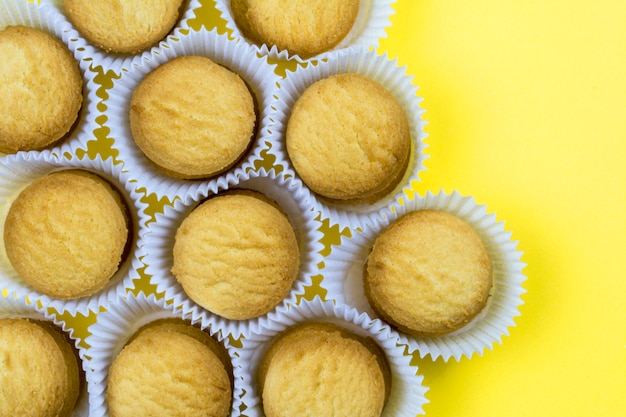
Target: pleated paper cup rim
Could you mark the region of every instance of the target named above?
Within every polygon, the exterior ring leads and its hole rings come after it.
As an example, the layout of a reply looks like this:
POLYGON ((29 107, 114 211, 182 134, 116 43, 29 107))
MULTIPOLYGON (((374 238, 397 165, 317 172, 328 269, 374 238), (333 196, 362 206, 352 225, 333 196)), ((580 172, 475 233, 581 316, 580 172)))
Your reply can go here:
POLYGON ((153 193, 173 200, 184 187, 192 188, 207 181, 218 181, 230 172, 255 169, 255 164, 261 162, 268 146, 265 139, 269 112, 275 99, 278 77, 274 72, 274 66, 268 63, 267 59, 257 55, 254 48, 232 41, 225 35, 218 34, 216 30, 209 31, 203 29, 199 31, 190 31, 165 47, 154 50, 150 55, 135 63, 127 70, 123 71, 121 77, 113 81, 113 87, 108 93, 109 97, 104 101, 106 120, 103 125, 110 128, 110 136, 115 138, 115 146, 120 152, 119 158, 124 161, 126 169, 148 189, 148 193, 153 193), (250 150, 232 167, 225 173, 207 179, 189 180, 176 179, 161 172, 144 154, 135 143, 129 126, 129 106, 133 91, 151 71, 177 57, 190 55, 204 56, 236 73, 246 82, 258 105, 257 123, 258 127, 250 150))
MULTIPOLYGON (((83 101, 75 123, 67 134, 61 139, 42 150, 33 150, 28 152, 35 152, 50 151, 58 157, 74 155, 74 150, 78 147, 86 147, 87 142, 94 137, 94 130, 99 127, 95 120, 99 114, 97 105, 100 100, 97 96, 98 86, 95 81, 95 73, 91 71, 89 63, 85 59, 84 51, 80 46, 80 37, 69 25, 63 16, 52 6, 44 0, 39 5, 35 2, 19 1, 8 2, 4 0, 0 5, 0 30, 10 25, 22 25, 41 30, 58 38, 68 49, 78 64, 83 82, 83 101)), ((7 154, 0 153, 0 158, 7 156, 7 154)))
POLYGON ((229 0, 216 0, 215 6, 225 21, 226 28, 236 40, 257 46, 262 54, 279 61, 288 61, 293 60, 301 64, 317 58, 326 53, 346 49, 363 47, 371 49, 379 47, 379 40, 387 37, 386 29, 391 26, 391 17, 395 12, 392 6, 396 0, 360 0, 359 11, 355 22, 349 33, 335 46, 328 51, 311 58, 305 59, 286 50, 279 50, 277 46, 264 44, 258 45, 244 36, 237 26, 231 9, 229 0))
POLYGON ((245 414, 249 417, 263 417, 262 401, 257 388, 258 370, 263 357, 273 341, 278 335, 292 326, 302 323, 313 321, 330 322, 341 326, 359 335, 372 338, 385 352, 392 376, 390 397, 382 414, 383 417, 413 417, 417 414, 424 414, 423 405, 428 402, 425 396, 428 388, 423 385, 423 376, 419 375, 417 366, 411 364, 411 356, 406 355, 398 334, 383 322, 346 305, 322 300, 317 296, 311 300, 302 299, 299 304, 280 307, 270 315, 270 320, 242 341, 242 348, 237 348, 244 370, 243 374, 246 379, 243 385, 244 395, 242 401, 246 405, 245 414))
MULTIPOLYGON (((320 241, 323 236, 319 229, 321 225, 315 211, 311 210, 309 199, 310 195, 297 179, 272 170, 268 171, 262 169, 258 171, 251 171, 238 177, 230 176, 231 181, 220 187, 205 187, 194 194, 187 194, 176 200, 172 206, 167 206, 162 214, 157 215, 156 221, 150 224, 150 231, 145 238, 144 250, 147 254, 144 259, 147 266, 145 271, 150 277, 150 282, 156 286, 156 293, 163 293, 165 298, 186 313, 196 318, 206 310, 189 298, 182 287, 171 272, 173 261, 172 253, 176 232, 185 217, 204 199, 234 189, 246 189, 258 191, 275 201, 287 215, 296 233, 300 250, 300 269, 288 296, 280 302, 278 306, 295 303, 297 297, 303 295, 307 287, 312 285, 312 277, 318 274, 318 265, 323 259, 320 253, 323 247, 320 241)), ((208 315, 213 327, 219 329, 226 335, 231 335, 236 338, 245 336, 268 320, 268 314, 246 320, 230 320, 212 313, 208 315)))
POLYGON ((423 142, 427 135, 424 130, 426 123, 423 119, 424 110, 419 106, 423 99, 417 96, 417 87, 413 85, 413 77, 406 75, 406 67, 399 67, 396 60, 390 60, 387 55, 378 55, 364 49, 357 50, 343 50, 329 55, 312 65, 287 73, 285 79, 281 81, 269 128, 271 145, 271 153, 277 155, 277 159, 285 162, 289 170, 295 171, 287 152, 285 140, 285 134, 292 107, 307 88, 315 82, 336 74, 355 73, 370 78, 385 87, 399 102, 406 114, 411 134, 412 145, 409 165, 402 179, 393 190, 374 203, 362 203, 354 205, 349 203, 335 203, 324 199, 311 192, 317 209, 332 222, 344 227, 359 228, 373 216, 377 216, 379 211, 392 206, 399 206, 399 200, 410 187, 412 181, 419 180, 420 173, 425 169, 424 164, 427 156, 424 152, 427 145, 423 142))
MULTIPOLYGON (((67 335, 73 343, 79 355, 79 361, 78 365, 81 372, 87 373, 86 365, 85 350, 80 344, 80 340, 73 333, 72 329, 68 327, 66 322, 60 319, 54 314, 40 306, 26 297, 19 297, 14 294, 6 296, 0 295, 0 320, 10 318, 26 318, 34 320, 49 322, 67 335)), ((89 398, 87 388, 87 383, 83 382, 81 388, 76 404, 69 417, 82 417, 88 414, 89 406, 89 398)))
POLYGON ((522 252, 517 249, 518 242, 511 239, 512 233, 504 229, 504 222, 496 220, 495 214, 488 213, 486 206, 477 204, 473 197, 465 197, 456 191, 449 194, 442 191, 437 194, 429 192, 423 197, 416 195, 414 199, 405 199, 403 205, 394 210, 387 211, 360 232, 353 231, 351 237, 343 239, 341 245, 334 247, 326 262, 324 283, 328 291, 328 297, 352 306, 373 316, 379 317, 369 304, 363 290, 363 269, 370 251, 377 236, 393 222, 409 212, 421 210, 438 210, 445 211, 464 220, 477 231, 491 256, 493 269, 493 285, 487 305, 475 319, 462 328, 448 335, 433 337, 418 337, 399 332, 402 342, 408 345, 412 351, 417 350, 422 358, 429 356, 434 360, 441 358, 446 362, 452 357, 458 361, 465 355, 469 360, 475 353, 482 355, 486 349, 492 349, 495 343, 502 343, 502 337, 509 334, 509 328, 515 326, 514 318, 520 315, 518 308, 524 303, 520 296, 526 292, 522 285, 526 278, 522 271, 526 265, 521 260, 522 252))
POLYGON ((162 298, 157 298, 154 294, 146 295, 142 292, 136 295, 130 293, 125 296, 111 301, 105 306, 105 310, 98 314, 96 323, 89 327, 90 336, 86 337, 88 359, 86 365, 88 369, 87 376, 87 387, 89 395, 89 417, 102 417, 110 415, 106 401, 106 392, 109 367, 130 338, 143 326, 153 321, 168 318, 179 318, 207 332, 219 342, 228 352, 233 372, 233 386, 231 412, 238 413, 241 406, 241 398, 243 394, 241 390, 241 364, 228 339, 224 337, 212 326, 205 316, 191 317, 162 298))
POLYGON ((34 301, 40 302, 43 306, 53 308, 60 312, 80 313, 97 312, 100 305, 133 287, 133 280, 138 278, 137 270, 144 265, 139 261, 143 255, 138 242, 146 231, 146 223, 149 219, 145 212, 147 205, 141 201, 141 195, 136 192, 134 183, 122 169, 121 164, 114 164, 110 158, 106 160, 84 158, 80 160, 76 158, 70 160, 58 158, 50 152, 30 152, 6 156, 0 162, 0 232, 4 234, 4 223, 11 205, 20 192, 34 180, 51 173, 71 169, 85 170, 98 175, 107 180, 118 189, 127 206, 132 227, 129 228, 131 242, 130 251, 116 272, 105 287, 91 295, 72 299, 60 299, 38 292, 19 277, 8 260, 4 247, 4 243, 0 243, 0 290, 26 297, 34 301))
POLYGON ((62 0, 39 0, 44 6, 54 10, 64 22, 67 31, 70 35, 69 39, 71 48, 81 51, 81 55, 85 65, 101 66, 105 72, 112 71, 118 75, 133 65, 149 56, 159 49, 165 47, 169 44, 177 41, 179 36, 189 30, 189 20, 195 18, 195 12, 202 6, 199 0, 185 0, 186 4, 184 9, 175 25, 164 38, 156 42, 150 47, 136 53, 121 53, 107 52, 101 48, 94 45, 80 34, 74 27, 67 17, 62 0))

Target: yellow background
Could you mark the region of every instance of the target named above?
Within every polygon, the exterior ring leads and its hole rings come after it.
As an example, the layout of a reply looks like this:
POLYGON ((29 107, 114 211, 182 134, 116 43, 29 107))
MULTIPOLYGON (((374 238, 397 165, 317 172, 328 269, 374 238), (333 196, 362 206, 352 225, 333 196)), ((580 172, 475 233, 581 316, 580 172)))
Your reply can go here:
POLYGON ((503 221, 524 254, 527 293, 516 326, 493 351, 458 362, 415 360, 429 387, 426 415, 434 417, 469 416, 626 416, 626 1, 614 0, 398 0, 387 37, 379 49, 399 61, 416 80, 428 123, 427 170, 415 188, 419 192, 455 189, 465 195, 471 195, 503 221))

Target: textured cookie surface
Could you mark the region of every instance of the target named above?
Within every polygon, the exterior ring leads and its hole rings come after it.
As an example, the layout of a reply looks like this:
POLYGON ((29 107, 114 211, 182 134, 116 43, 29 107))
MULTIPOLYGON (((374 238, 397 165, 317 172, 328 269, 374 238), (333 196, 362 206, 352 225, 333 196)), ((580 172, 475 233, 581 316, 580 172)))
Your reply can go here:
POLYGON ((434 336, 446 334, 461 328, 479 314, 486 304, 492 284, 492 268, 490 256, 477 232, 468 224, 454 215, 441 211, 424 210, 406 214, 381 233, 376 240, 368 259, 364 276, 365 291, 372 306, 382 317, 402 330, 420 336, 434 336))
POLYGON ((62 139, 71 129, 78 116, 82 103, 83 78, 77 63, 65 45, 55 37, 38 29, 21 26, 9 26, 0 31, 0 49, 2 57, 0 61, 0 121, 0 152, 7 153, 42 149, 62 139))
POLYGON ((64 0, 64 5, 67 16, 72 23, 82 35, 93 44, 108 52, 125 53, 133 53, 138 52, 151 46, 165 37, 173 27, 178 19, 183 0, 137 1, 102 0, 98 1, 84 0, 64 0))
POLYGON ((162 65, 146 76, 133 93, 130 106, 130 126, 135 142, 148 158, 169 175, 180 178, 198 178, 209 177, 225 171, 238 161, 249 147, 253 136, 256 120, 254 100, 244 81, 235 73, 213 62, 206 57, 194 56, 177 57, 162 65))
POLYGON ((189 325, 165 322, 147 326, 138 332, 116 357, 110 368, 106 396, 111 417, 146 415, 154 416, 185 417, 203 416, 218 417, 229 416, 232 394, 231 381, 223 359, 226 354, 216 352, 224 349, 207 334, 189 325))
POLYGON ((232 0, 231 5, 234 18, 244 36, 253 41, 271 46, 275 45, 281 50, 286 50, 303 58, 308 58, 331 49, 341 41, 351 30, 356 20, 359 9, 359 0, 328 0, 323 2, 312 0, 297 1, 283 0, 232 0))
POLYGON ((279 336, 263 358, 259 372, 259 381, 262 391, 262 402, 266 417, 291 416, 349 417, 356 416, 381 416, 390 387, 390 375, 388 365, 382 351, 373 341, 359 337, 340 327, 329 323, 317 323, 313 322, 295 326, 279 336))
POLYGON ((172 271, 189 297, 206 309, 225 318, 239 320, 257 317, 268 312, 287 296, 299 271, 299 250, 296 234, 286 215, 275 205, 259 193, 246 191, 225 194, 211 198, 193 210, 178 229, 173 250, 173 264, 172 271))
POLYGON ((127 216, 119 194, 101 177, 83 170, 68 170, 51 174, 37 179, 21 192, 11 206, 5 222, 4 241, 7 256, 18 275, 36 290, 53 297, 66 299, 89 295, 105 286, 117 270, 122 258, 128 237, 127 216))
POLYGON ((55 416, 63 417, 69 416, 75 405, 80 390, 79 371, 76 356, 65 338, 49 324, 36 322, 26 319, 0 319, 0 416, 22 416, 26 417, 55 416))
POLYGON ((350 202, 374 201, 393 189, 405 173, 411 150, 411 138, 407 118, 399 102, 380 84, 366 77, 355 74, 339 74, 318 81, 308 87, 296 102, 289 117, 286 134, 287 151, 295 169, 305 183, 316 193, 329 199, 350 202))

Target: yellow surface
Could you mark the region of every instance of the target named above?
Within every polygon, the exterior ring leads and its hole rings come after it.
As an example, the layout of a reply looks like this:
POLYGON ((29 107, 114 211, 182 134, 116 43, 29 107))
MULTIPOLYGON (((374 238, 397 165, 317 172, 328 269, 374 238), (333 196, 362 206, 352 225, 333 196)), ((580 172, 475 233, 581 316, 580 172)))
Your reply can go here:
POLYGON ((416 360, 429 388, 426 415, 434 417, 461 416, 626 416, 626 2, 618 0, 398 0, 388 37, 379 48, 398 60, 416 80, 429 124, 427 171, 415 187, 419 192, 455 189, 485 205, 503 221, 524 254, 527 293, 515 328, 494 350, 460 363, 424 360, 416 360))

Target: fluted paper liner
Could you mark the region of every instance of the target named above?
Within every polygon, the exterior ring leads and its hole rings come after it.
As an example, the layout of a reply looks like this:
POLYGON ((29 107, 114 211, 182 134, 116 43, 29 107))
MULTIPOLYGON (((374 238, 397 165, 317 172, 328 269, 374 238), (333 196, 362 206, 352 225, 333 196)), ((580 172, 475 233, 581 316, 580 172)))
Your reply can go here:
POLYGON ((89 327, 90 336, 86 340, 89 358, 86 364, 89 399, 89 417, 101 417, 110 416, 106 400, 107 381, 110 366, 119 353, 134 333, 143 326, 153 321, 166 318, 179 318, 199 327, 207 332, 226 348, 230 358, 233 370, 233 399, 231 411, 237 414, 241 404, 241 366, 227 338, 223 337, 206 319, 205 314, 192 318, 179 309, 161 298, 157 299, 154 295, 145 296, 142 292, 135 296, 131 294, 112 301, 106 306, 106 310, 98 314, 97 322, 89 327))
POLYGON ((332 223, 336 223, 343 227, 357 228, 382 209, 391 206, 396 206, 405 189, 410 188, 411 181, 419 179, 419 174, 424 168, 423 164, 426 157, 423 150, 427 147, 423 141, 426 136, 424 129, 425 123, 422 117, 424 110, 419 107, 421 100, 417 95, 417 87, 412 84, 412 77, 407 76, 405 68, 397 66, 397 61, 390 61, 386 55, 376 55, 364 49, 357 50, 343 50, 327 56, 316 64, 287 73, 286 78, 281 83, 277 100, 269 128, 272 147, 271 151, 278 159, 287 161, 289 169, 294 170, 286 150, 285 134, 292 107, 306 89, 315 82, 335 74, 348 73, 356 73, 370 78, 385 87, 398 101, 404 110, 409 124, 412 142, 410 160, 404 176, 393 190, 373 204, 366 203, 354 204, 328 201, 312 193, 316 207, 325 217, 329 217, 332 223))
MULTIPOLYGON (((79 344, 79 340, 74 336, 72 330, 68 328, 65 322, 57 318, 55 314, 50 312, 25 297, 18 297, 13 294, 6 296, 0 295, 0 320, 8 318, 26 318, 34 320, 50 322, 67 334, 77 351, 80 359, 79 369, 86 372, 85 363, 85 349, 79 344)), ((87 415, 89 407, 89 399, 87 389, 87 384, 83 383, 74 409, 69 417, 82 417, 87 415)))
MULTIPOLYGON (((0 30, 12 25, 22 25, 41 30, 57 37, 61 42, 65 44, 76 60, 83 78, 83 99, 82 106, 78 114, 76 123, 62 139, 47 148, 59 157, 72 155, 72 149, 78 146, 84 147, 87 141, 93 137, 93 130, 99 126, 95 121, 98 114, 97 105, 100 99, 96 96, 98 87, 94 80, 96 74, 90 70, 90 62, 85 59, 85 51, 80 47, 81 39, 77 32, 73 30, 63 15, 58 12, 49 2, 43 0, 39 6, 36 2, 2 0, 0 4, 0 30)), ((0 153, 0 158, 6 154, 0 153)))
POLYGON ((382 416, 387 417, 413 417, 417 414, 423 414, 423 405, 429 401, 424 397, 428 388, 423 385, 423 377, 419 375, 417 367, 410 364, 411 357, 404 355, 404 349, 396 332, 383 322, 358 311, 344 304, 337 304, 330 301, 322 302, 318 296, 311 301, 303 300, 297 305, 282 306, 270 315, 271 319, 247 338, 242 340, 242 348, 238 350, 244 370, 243 374, 246 378, 243 385, 244 395, 242 400, 246 407, 244 414, 249 417, 263 417, 262 402, 259 396, 258 385, 258 369, 263 358, 275 337, 288 328, 297 324, 310 321, 322 321, 335 323, 358 335, 370 337, 383 349, 391 370, 391 393, 382 416))
POLYGON ((425 197, 415 196, 414 200, 405 199, 404 205, 393 211, 389 210, 385 214, 363 228, 362 232, 353 231, 351 237, 343 239, 341 245, 333 248, 331 254, 326 260, 326 264, 324 285, 329 290, 328 297, 347 304, 376 317, 376 313, 368 303, 363 290, 363 269, 370 251, 378 234, 396 220, 408 212, 420 210, 441 210, 457 216, 467 222, 477 231, 491 256, 493 269, 493 284, 487 305, 475 319, 462 328, 450 334, 436 337, 417 337, 400 333, 402 341, 410 346, 412 351, 417 349, 422 358, 429 355, 434 360, 440 357, 447 362, 452 356, 458 361, 464 356, 470 358, 475 353, 482 355, 485 349, 492 349, 494 343, 501 343, 502 336, 509 334, 508 328, 515 325, 514 318, 519 315, 518 307, 523 303, 521 296, 525 291, 521 285, 526 278, 522 272, 525 265, 521 260, 522 253, 517 248, 518 242, 511 240, 511 233, 504 230, 504 223, 496 221, 495 214, 489 214, 485 205, 478 205, 472 197, 465 197, 456 192, 449 194, 442 192, 435 194, 428 192, 425 197))
MULTIPOLYGON (((166 207, 163 214, 157 216, 156 221, 150 225, 150 232, 146 235, 144 249, 146 253, 145 261, 148 266, 145 271, 151 278, 151 283, 157 285, 156 292, 163 293, 166 299, 171 301, 185 313, 197 317, 205 310, 191 300, 171 272, 173 261, 173 249, 176 232, 183 220, 204 198, 213 196, 231 189, 246 189, 258 191, 276 202, 285 213, 294 228, 300 251, 300 270, 289 295, 279 305, 294 303, 298 295, 304 294, 306 286, 311 285, 311 277, 318 274, 318 265, 322 259, 320 252, 323 246, 320 242, 322 235, 319 230, 320 222, 316 219, 317 213, 310 209, 309 200, 310 195, 297 179, 277 173, 273 169, 268 172, 263 169, 257 171, 251 171, 238 177, 232 174, 227 177, 231 180, 221 186, 205 187, 196 194, 184 194, 171 206, 166 207)), ((250 320, 229 320, 216 315, 209 316, 212 326, 236 338, 244 336, 268 320, 267 314, 250 320)))
POLYGON ((22 153, 9 155, 0 160, 0 234, 4 235, 4 223, 11 205, 20 192, 36 179, 54 172, 70 169, 83 169, 94 173, 107 180, 118 189, 128 208, 130 216, 129 223, 130 252, 106 286, 92 295, 68 300, 58 299, 38 292, 20 278, 11 265, 6 254, 3 239, 0 243, 0 289, 40 302, 46 307, 51 307, 61 311, 78 312, 97 311, 100 304, 133 286, 133 279, 137 277, 137 269, 143 266, 139 260, 141 256, 141 250, 137 245, 139 238, 145 231, 145 224, 148 218, 145 212, 146 205, 140 201, 141 197, 135 190, 135 183, 129 180, 127 173, 122 171, 121 165, 113 165, 111 159, 104 160, 97 158, 93 160, 86 158, 79 160, 75 158, 71 160, 57 158, 49 151, 22 153))
POLYGON ((182 180, 171 177, 161 172, 143 153, 135 143, 129 126, 129 106, 133 92, 146 75, 159 66, 178 56, 193 55, 204 56, 238 74, 247 84, 257 103, 257 120, 258 130, 250 151, 227 172, 254 168, 254 163, 263 159, 261 153, 268 147, 264 139, 268 113, 271 105, 275 99, 277 78, 273 71, 273 67, 263 58, 259 58, 253 48, 247 45, 238 44, 215 31, 210 32, 203 29, 199 32, 191 31, 186 35, 182 35, 166 47, 155 50, 140 61, 133 64, 129 70, 123 72, 120 78, 114 81, 114 86, 109 92, 109 98, 104 102, 107 108, 105 112, 108 120, 104 124, 110 128, 110 136, 116 139, 115 147, 120 150, 120 158, 124 160, 125 166, 134 178, 139 178, 149 191, 172 199, 181 191, 181 187, 194 187, 206 181, 217 181, 226 174, 222 174, 211 178, 196 180, 182 180))
MULTIPOLYGON (((328 52, 357 47, 364 47, 369 49, 378 48, 380 39, 387 38, 386 30, 391 24, 390 18, 395 12, 392 6, 395 0, 361 0, 357 17, 352 29, 339 43, 328 52)), ((232 37, 242 42, 254 44, 251 40, 245 38, 235 22, 231 7, 230 0, 216 0, 215 6, 220 12, 222 17, 226 22, 226 29, 230 32, 232 37)), ((274 45, 263 44, 258 46, 261 53, 275 59, 284 61, 293 60, 302 63, 308 61, 286 50, 280 50, 274 45)), ((311 59, 318 58, 321 54, 311 59)), ((282 13, 279 9, 276 13, 282 13)))

